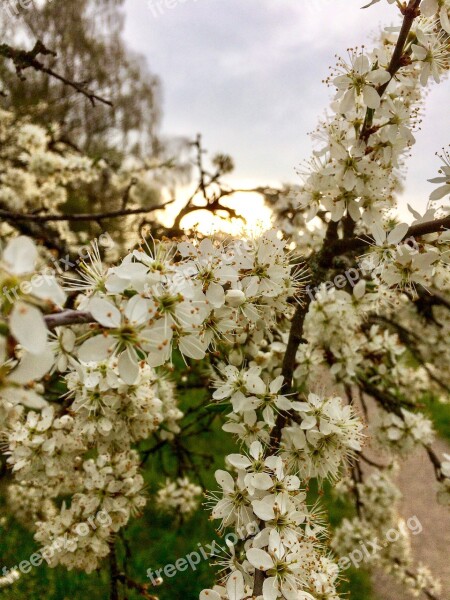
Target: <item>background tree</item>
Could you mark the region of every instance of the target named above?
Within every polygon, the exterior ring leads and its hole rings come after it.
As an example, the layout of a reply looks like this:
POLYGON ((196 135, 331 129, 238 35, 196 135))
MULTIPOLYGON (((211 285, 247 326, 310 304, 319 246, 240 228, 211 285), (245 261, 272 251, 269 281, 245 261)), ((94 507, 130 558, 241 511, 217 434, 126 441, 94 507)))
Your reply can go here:
POLYGON ((7 95, 2 104, 7 108, 13 107, 19 117, 30 115, 37 124, 59 123, 60 138, 75 145, 89 156, 120 160, 126 154, 136 154, 140 156, 157 156, 163 147, 158 137, 161 114, 161 87, 159 78, 151 72, 144 58, 128 49, 122 38, 124 19, 121 9, 124 0, 103 0, 96 2, 89 0, 67 0, 62 10, 60 2, 33 3, 28 10, 18 8, 18 18, 11 18, 6 10, 1 12, 0 23, 3 41, 16 42, 25 38, 30 45, 39 40, 56 55, 46 57, 47 66, 58 68, 70 80, 84 83, 100 92, 106 98, 112 99, 113 107, 98 103, 93 111, 89 101, 54 79, 29 71, 24 73, 26 80, 18 79, 10 63, 0 63, 0 76, 7 95))

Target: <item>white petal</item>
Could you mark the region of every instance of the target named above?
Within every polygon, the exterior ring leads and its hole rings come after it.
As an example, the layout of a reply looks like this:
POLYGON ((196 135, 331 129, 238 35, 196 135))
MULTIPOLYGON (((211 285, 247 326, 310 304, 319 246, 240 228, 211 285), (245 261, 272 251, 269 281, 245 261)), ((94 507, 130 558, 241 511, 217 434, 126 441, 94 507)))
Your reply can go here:
POLYGON ((89 302, 88 309, 96 320, 96 321, 105 327, 119 327, 121 323, 121 313, 113 304, 106 300, 94 296, 89 302))
POLYGON ((59 307, 63 306, 66 300, 66 294, 58 284, 55 278, 50 276, 41 275, 41 276, 32 278, 31 285, 31 293, 38 298, 45 300, 49 300, 59 307))
POLYGON ((252 502, 253 511, 261 520, 268 521, 274 519, 275 514, 273 508, 271 504, 263 500, 256 500, 252 502))
POLYGON ((359 220, 361 215, 360 211, 360 207, 358 205, 355 201, 349 201, 347 207, 348 213, 349 213, 351 217, 355 222, 359 220))
POLYGON ((306 418, 302 421, 301 425, 301 429, 307 430, 308 429, 312 429, 316 424, 316 418, 313 416, 306 416, 306 418))
POLYGON ((244 596, 244 581, 242 573, 238 571, 234 571, 229 577, 227 583, 226 588, 229 600, 241 600, 244 596))
POLYGON ((269 550, 273 553, 279 558, 284 554, 284 548, 282 542, 281 537, 278 531, 272 528, 269 535, 269 550))
POLYGON ((274 566, 273 560, 269 554, 263 550, 255 548, 250 548, 252 549, 247 550, 247 558, 252 565, 257 569, 263 571, 270 569, 274 566))
POLYGON ((300 488, 300 480, 297 476, 293 475, 289 476, 288 475, 285 479, 286 488, 290 491, 296 490, 300 488))
POLYGON ((20 388, 7 387, 2 389, 0 397, 4 400, 14 405, 21 404, 29 408, 39 410, 48 406, 47 401, 33 390, 20 388))
POLYGON ((185 336, 181 337, 178 344, 180 350, 182 354, 188 357, 192 358, 196 360, 202 360, 205 356, 206 350, 206 346, 205 342, 202 338, 197 335, 192 334, 185 336))
POLYGON ((370 63, 368 57, 364 54, 360 54, 355 60, 353 66, 355 71, 360 74, 364 74, 368 72, 370 67, 370 63))
POLYGON ((264 581, 263 588, 263 600, 276 600, 279 596, 279 590, 276 577, 270 577, 264 581))
POLYGON ((5 262, 8 270, 13 273, 18 275, 33 272, 38 255, 38 252, 36 246, 32 240, 25 236, 20 236, 11 240, 7 245, 3 254, 3 262, 5 262))
POLYGON ((290 400, 289 400, 284 396, 277 396, 276 401, 275 399, 275 404, 279 409, 284 410, 289 410, 292 408, 292 404, 290 400))
POLYGON ((104 360, 112 353, 115 340, 111 336, 97 335, 85 341, 78 350, 78 356, 81 361, 86 362, 96 362, 104 360))
POLYGON ((366 287, 366 281, 362 278, 355 286, 353 290, 353 294, 356 299, 359 300, 365 295, 366 287))
POLYGON ((209 303, 216 308, 222 307, 225 303, 225 292, 222 286, 214 282, 210 284, 206 293, 206 297, 209 303))
POLYGON ((371 109, 375 109, 379 108, 381 100, 379 95, 377 91, 373 87, 366 85, 363 89, 363 96, 365 104, 371 109))
POLYGON ((387 236, 387 240, 389 244, 396 245, 403 240, 409 228, 409 225, 405 223, 401 223, 394 228, 387 236))
POLYGON ((37 308, 22 302, 18 302, 14 306, 9 322, 11 332, 18 342, 27 350, 33 354, 38 354, 44 352, 47 342, 48 331, 42 314, 37 308))
POLYGON ((125 316, 131 323, 136 324, 142 324, 150 320, 154 313, 154 311, 151 307, 150 301, 138 295, 135 295, 129 300, 125 309, 125 316))
POLYGON ((26 384, 42 378, 52 367, 54 360, 54 356, 50 349, 46 349, 43 353, 37 354, 25 353, 16 369, 8 377, 9 380, 17 383, 26 384))
POLYGON ((374 222, 370 225, 370 229, 372 236, 373 236, 375 241, 378 246, 383 246, 386 240, 386 234, 384 229, 380 223, 378 222, 374 222))
POLYGON ((382 85, 388 82, 391 78, 391 76, 389 72, 384 69, 377 69, 371 72, 370 72, 368 76, 367 75, 367 80, 374 84, 378 85, 382 85))
POLYGON ((343 114, 349 111, 354 107, 355 103, 355 95, 353 89, 348 89, 345 93, 341 101, 340 100, 339 109, 340 113, 343 114))
POLYGON ((265 491, 270 489, 274 484, 272 479, 269 474, 265 473, 258 473, 251 475, 252 485, 257 489, 265 491))
POLYGON ((200 593, 199 600, 221 600, 221 596, 215 591, 210 589, 206 589, 208 590, 204 590, 200 593))
POLYGON ((411 49, 412 47, 413 52, 418 59, 420 60, 424 60, 427 56, 427 51, 423 46, 419 46, 415 44, 412 44, 411 49))
POLYGON ((250 447, 249 451, 251 456, 255 459, 257 459, 261 456, 263 452, 263 448, 261 442, 257 441, 253 441, 250 447))
POLYGON ((450 184, 446 184, 444 185, 439 187, 432 192, 430 196, 430 200, 438 200, 442 198, 448 194, 450 194, 450 184))
POLYGON ((281 388, 283 384, 284 378, 281 374, 280 376, 279 376, 271 382, 269 388, 271 393, 278 393, 278 392, 281 388))
POLYGON ((251 462, 246 456, 238 454, 232 454, 227 456, 227 461, 234 467, 241 470, 244 470, 253 464, 251 462))
POLYGON ((212 519, 224 519, 229 517, 233 509, 231 502, 228 498, 223 498, 216 504, 211 513, 212 519))
POLYGON ((136 356, 133 356, 130 350, 126 349, 120 356, 118 364, 119 374, 122 379, 125 383, 129 385, 133 385, 136 381, 139 375, 139 368, 136 356))
POLYGON ((221 470, 217 470, 215 473, 215 478, 218 484, 223 488, 224 492, 232 492, 234 489, 234 481, 232 476, 227 471, 221 470))

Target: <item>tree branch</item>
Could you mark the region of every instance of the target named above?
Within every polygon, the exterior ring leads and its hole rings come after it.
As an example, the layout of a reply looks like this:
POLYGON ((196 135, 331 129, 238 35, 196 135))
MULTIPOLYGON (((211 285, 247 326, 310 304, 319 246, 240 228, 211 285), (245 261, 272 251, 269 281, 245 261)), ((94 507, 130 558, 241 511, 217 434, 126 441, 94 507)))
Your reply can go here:
POLYGON ((37 59, 37 55, 50 55, 55 57, 56 53, 46 48, 39 39, 31 51, 27 51, 13 48, 7 44, 0 44, 0 55, 13 61, 17 74, 20 79, 25 79, 22 72, 27 69, 31 68, 38 72, 42 72, 70 87, 87 98, 94 107, 96 101, 112 107, 112 102, 101 97, 88 89, 84 83, 75 82, 68 79, 51 69, 45 66, 42 62, 37 59))
POLYGON ((52 330, 58 327, 70 325, 94 323, 96 322, 93 316, 88 312, 73 310, 68 309, 57 313, 46 315, 44 317, 45 322, 49 330, 52 330))
POLYGON ((151 208, 122 209, 113 211, 98 213, 87 213, 56 215, 47 215, 28 213, 21 213, 0 209, 0 217, 12 221, 30 221, 38 223, 68 221, 72 222, 95 221, 106 219, 112 219, 125 216, 144 214, 158 210, 161 210, 175 201, 171 200, 151 208))
MULTIPOLYGON (((334 256, 344 254, 348 252, 361 250, 368 247, 374 243, 373 237, 367 235, 363 235, 357 238, 335 240, 330 242, 327 251, 330 256, 334 256)), ((434 233, 441 233, 450 228, 450 215, 439 219, 417 224, 410 226, 403 239, 404 240, 411 237, 415 238, 434 233)))
MULTIPOLYGON (((391 79, 377 89, 379 97, 383 96, 391 80, 399 70, 405 64, 404 49, 414 20, 421 14, 419 9, 421 0, 410 0, 408 5, 402 11, 404 18, 397 42, 392 55, 390 63, 387 70, 391 76, 391 79)), ((368 108, 366 114, 363 126, 360 135, 361 139, 366 140, 372 132, 372 125, 374 113, 373 109, 368 108)))

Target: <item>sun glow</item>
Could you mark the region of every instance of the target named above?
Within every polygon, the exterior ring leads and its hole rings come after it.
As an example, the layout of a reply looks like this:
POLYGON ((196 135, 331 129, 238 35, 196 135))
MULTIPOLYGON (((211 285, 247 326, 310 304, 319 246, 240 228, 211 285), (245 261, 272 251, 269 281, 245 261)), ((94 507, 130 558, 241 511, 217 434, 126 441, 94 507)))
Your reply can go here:
MULTIPOLYGON (((265 203, 261 195, 257 193, 249 193, 239 192, 223 201, 223 205, 233 209, 243 218, 230 218, 227 212, 213 214, 206 210, 199 210, 187 215, 183 219, 181 224, 184 229, 195 229, 205 235, 211 235, 220 232, 235 236, 246 234, 258 233, 270 229, 272 224, 272 213, 270 209, 265 203)), ((178 201, 166 209, 164 223, 171 224, 181 208, 178 201)), ((199 195, 198 206, 202 206, 202 200, 199 195)))

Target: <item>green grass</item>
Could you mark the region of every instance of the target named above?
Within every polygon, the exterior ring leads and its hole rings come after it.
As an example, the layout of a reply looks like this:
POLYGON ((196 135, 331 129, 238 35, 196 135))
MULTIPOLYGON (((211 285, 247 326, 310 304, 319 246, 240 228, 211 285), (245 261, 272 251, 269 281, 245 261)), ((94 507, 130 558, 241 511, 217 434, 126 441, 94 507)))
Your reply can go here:
POLYGON ((429 415, 433 422, 437 433, 443 438, 450 441, 450 405, 441 403, 439 400, 431 396, 427 396, 423 401, 426 407, 425 412, 429 415))

